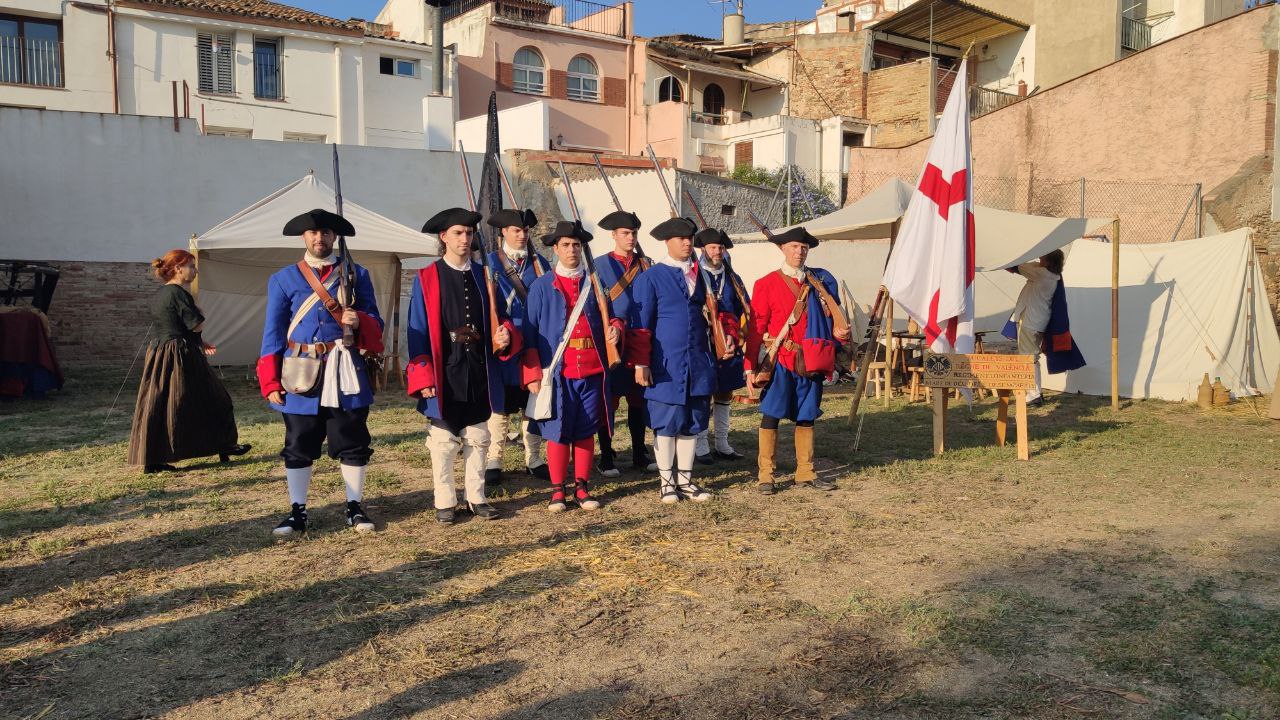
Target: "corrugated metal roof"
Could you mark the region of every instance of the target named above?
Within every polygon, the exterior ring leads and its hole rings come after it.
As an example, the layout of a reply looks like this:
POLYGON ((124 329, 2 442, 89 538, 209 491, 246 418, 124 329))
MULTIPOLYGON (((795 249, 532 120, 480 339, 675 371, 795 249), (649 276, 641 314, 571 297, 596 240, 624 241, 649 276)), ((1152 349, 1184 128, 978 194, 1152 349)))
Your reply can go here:
POLYGON ((785 85, 784 81, 746 70, 736 69, 705 63, 701 63, 654 55, 650 55, 650 59, 658 63, 680 69, 732 78, 761 85, 772 86, 778 86, 785 85))
POLYGON ((1020 21, 1004 16, 963 0, 920 0, 906 9, 870 27, 874 32, 886 32, 924 42, 932 42, 964 49, 971 43, 979 43, 1014 32, 1028 30, 1030 26, 1020 21))

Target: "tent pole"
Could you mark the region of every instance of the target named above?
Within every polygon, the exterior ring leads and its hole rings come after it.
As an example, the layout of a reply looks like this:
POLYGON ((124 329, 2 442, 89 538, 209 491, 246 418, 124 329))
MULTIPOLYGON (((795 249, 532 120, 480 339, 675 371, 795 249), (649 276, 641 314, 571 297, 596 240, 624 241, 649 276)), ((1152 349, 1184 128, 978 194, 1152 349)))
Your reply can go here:
POLYGON ((1119 273, 1120 251, 1120 222, 1118 218, 1112 223, 1112 266, 1111 289, 1112 321, 1111 334, 1111 406, 1113 411, 1118 411, 1120 407, 1119 398, 1119 377, 1118 370, 1119 348, 1119 273))
POLYGON ((1251 240, 1248 247, 1249 257, 1247 264, 1247 272, 1248 280, 1246 300, 1247 304, 1246 319, 1246 352, 1245 381, 1252 392, 1256 387, 1256 381, 1254 369, 1254 308, 1255 294, 1254 271, 1256 254, 1251 240))
MULTIPOLYGON (((399 378, 402 389, 407 390, 406 382, 401 366, 399 349, 402 276, 402 263, 398 255, 393 255, 394 263, 394 275, 392 281, 392 304, 393 308, 392 325, 392 362, 389 370, 399 378)), ((383 382, 383 387, 387 386, 385 376, 383 382)), ((384 364, 384 373, 388 370, 384 364)))
POLYGON ((190 252, 195 258, 195 265, 197 272, 196 277, 192 280, 191 287, 191 293, 194 299, 198 302, 199 298, 199 252, 197 248, 197 235, 192 233, 189 243, 190 252))
POLYGON ((884 407, 888 408, 893 391, 893 367, 894 361, 893 334, 893 323, 894 319, 893 306, 894 301, 892 296, 886 291, 885 303, 886 301, 884 332, 886 348, 885 352, 886 362, 884 373, 885 392, 884 397, 884 407))

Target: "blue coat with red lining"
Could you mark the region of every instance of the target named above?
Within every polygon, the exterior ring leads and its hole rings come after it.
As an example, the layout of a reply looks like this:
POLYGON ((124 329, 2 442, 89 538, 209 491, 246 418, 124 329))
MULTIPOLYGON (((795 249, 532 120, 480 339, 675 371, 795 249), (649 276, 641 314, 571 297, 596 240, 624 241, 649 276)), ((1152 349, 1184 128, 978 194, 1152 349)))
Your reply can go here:
MULTIPOLYGON (((438 260, 417 272, 410 297, 407 335, 407 348, 410 359, 406 367, 406 388, 409 395, 418 399, 417 410, 430 419, 443 420, 440 395, 430 398, 421 398, 421 391, 428 388, 438 388, 437 379, 443 378, 442 333, 449 330, 440 327, 440 296, 439 264, 444 260, 438 260)), ((504 388, 500 363, 517 356, 523 348, 522 336, 508 315, 503 296, 497 296, 497 315, 500 324, 511 333, 510 343, 502 355, 494 356, 491 347, 492 330, 489 318, 489 297, 487 291, 480 293, 484 327, 478 329, 486 346, 486 372, 491 411, 500 412, 504 405, 504 388)), ((484 266, 471 261, 471 269, 477 288, 485 288, 484 266)))
MULTIPOLYGON (((526 300, 521 299, 515 290, 510 278, 502 270, 503 264, 495 250, 489 254, 492 266, 501 270, 496 275, 498 293, 502 294, 510 318, 515 328, 523 333, 526 300)), ((527 258, 519 265, 519 276, 527 291, 531 292, 533 283, 540 277, 550 273, 550 263, 530 247, 527 258)), ((509 360, 500 362, 503 383, 508 387, 521 386, 522 373, 520 357, 516 357, 509 360)))
MULTIPOLYGON (((275 391, 282 390, 281 370, 288 339, 300 343, 331 342, 342 339, 342 327, 319 301, 301 319, 290 338, 285 337, 295 313, 313 292, 297 265, 291 265, 274 273, 268 281, 266 310, 261 349, 256 371, 262 396, 266 397, 275 391)), ((356 264, 355 309, 360 319, 356 335, 356 348, 376 353, 383 352, 383 321, 378 310, 373 286, 365 268, 356 264)), ((359 353, 353 353, 354 365, 360 380, 360 393, 350 395, 340 393, 340 403, 343 411, 371 406, 373 397, 365 363, 359 353)), ((286 393, 283 405, 271 404, 272 409, 291 414, 314 415, 319 413, 320 394, 316 392, 306 396, 286 393)), ((317 274, 323 286, 336 297, 336 270, 340 264, 324 267, 317 274)))
MULTIPOLYGON (((717 299, 722 315, 733 318, 731 325, 740 331, 734 335, 735 339, 740 335, 742 326, 740 320, 746 310, 730 278, 730 272, 739 284, 743 281, 727 267, 719 277, 708 272, 707 277, 711 280, 713 289, 717 291, 717 299)), ((734 356, 726 360, 718 360, 716 374, 716 394, 726 393, 746 386, 744 367, 744 348, 738 343, 734 356)), ((751 301, 748 295, 747 302, 751 301)))

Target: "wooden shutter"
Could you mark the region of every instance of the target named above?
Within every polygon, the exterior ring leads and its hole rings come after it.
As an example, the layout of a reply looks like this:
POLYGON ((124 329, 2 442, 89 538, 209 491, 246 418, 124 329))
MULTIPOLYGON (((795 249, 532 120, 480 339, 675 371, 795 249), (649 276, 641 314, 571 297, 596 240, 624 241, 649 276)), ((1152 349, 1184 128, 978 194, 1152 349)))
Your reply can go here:
POLYGON ((201 33, 197 35, 198 77, 199 91, 230 94, 234 92, 234 51, 233 36, 201 33), (212 52, 215 38, 219 47, 217 53, 212 52))
POLYGON ((753 141, 738 142, 734 147, 735 161, 735 167, 744 166, 750 167, 753 166, 753 141))

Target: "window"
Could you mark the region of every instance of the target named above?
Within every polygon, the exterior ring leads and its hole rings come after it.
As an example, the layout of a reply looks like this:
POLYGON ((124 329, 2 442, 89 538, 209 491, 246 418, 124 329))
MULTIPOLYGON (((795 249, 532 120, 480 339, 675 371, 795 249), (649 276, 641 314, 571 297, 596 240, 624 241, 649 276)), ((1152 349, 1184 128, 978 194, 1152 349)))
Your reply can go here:
POLYGON ((540 95, 545 94, 545 77, 544 64, 541 56, 531 48, 524 48, 515 53, 513 68, 513 91, 520 93, 540 95))
POLYGON ((64 87, 61 33, 62 27, 59 21, 33 19, 17 16, 0 15, 0 82, 48 87, 64 87))
POLYGON ((703 110, 706 114, 718 116, 723 114, 725 101, 725 97, 723 89, 715 83, 711 83, 704 88, 703 97, 703 110))
POLYGON ((251 130, 247 129, 222 127, 206 126, 203 133, 208 136, 217 136, 235 138, 249 139, 253 136, 251 130))
POLYGON ((419 64, 417 60, 412 60, 382 56, 380 59, 380 74, 412 78, 419 77, 419 64))
POLYGON ((589 58, 585 56, 577 56, 570 61, 568 69, 567 82, 567 98, 574 100, 599 101, 599 75, 595 63, 589 58))
POLYGON ((198 75, 198 91, 207 93, 234 94, 234 51, 233 35, 199 33, 197 37, 198 75))
POLYGON ((683 98, 682 87, 679 81, 672 76, 667 76, 660 81, 658 88, 658 102, 682 102, 683 98))
POLYGON ((283 140, 288 141, 312 143, 317 143, 322 144, 326 142, 326 136, 323 134, 319 134, 299 132, 289 132, 287 131, 283 133, 283 140))
POLYGON ((254 95, 258 98, 277 100, 283 100, 281 77, 280 46, 280 38, 264 39, 255 39, 254 50, 254 95))

